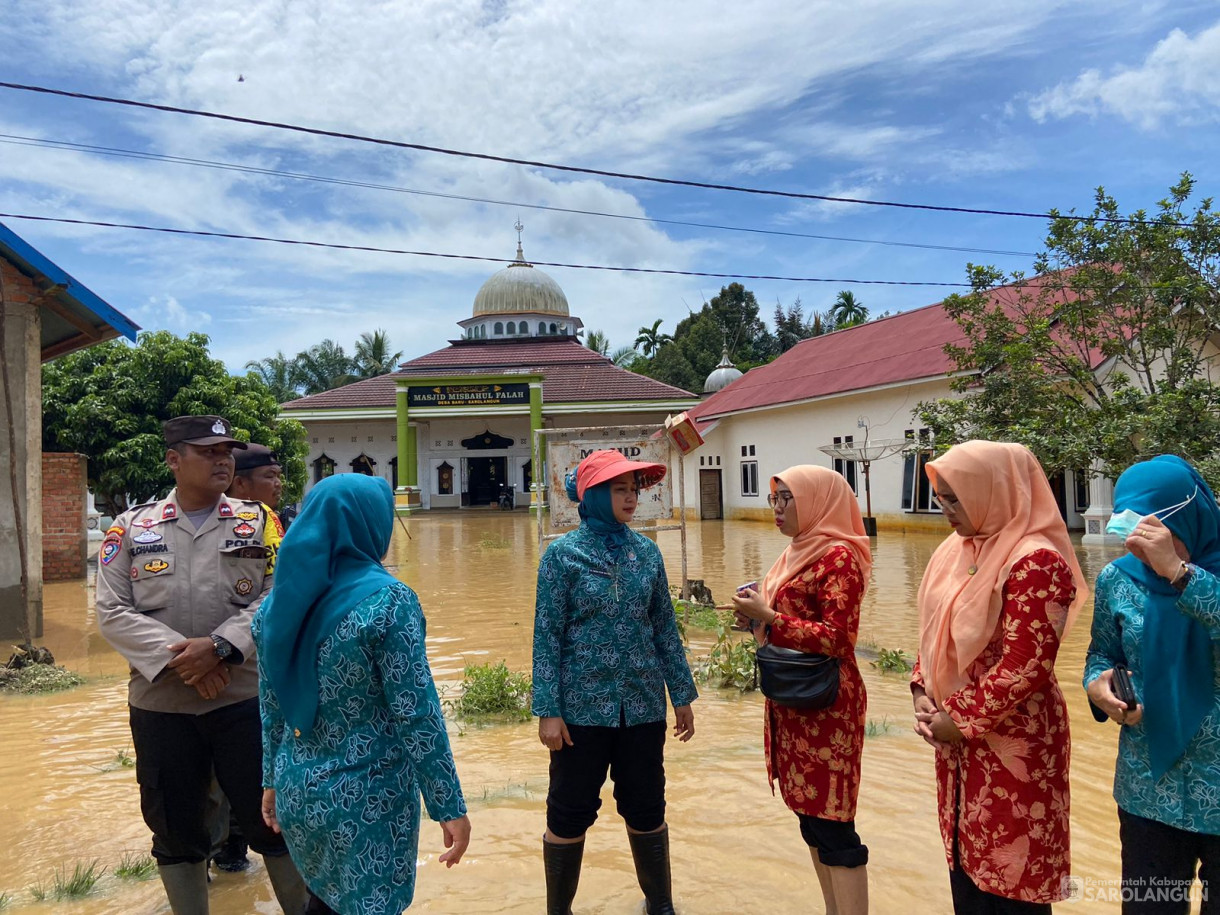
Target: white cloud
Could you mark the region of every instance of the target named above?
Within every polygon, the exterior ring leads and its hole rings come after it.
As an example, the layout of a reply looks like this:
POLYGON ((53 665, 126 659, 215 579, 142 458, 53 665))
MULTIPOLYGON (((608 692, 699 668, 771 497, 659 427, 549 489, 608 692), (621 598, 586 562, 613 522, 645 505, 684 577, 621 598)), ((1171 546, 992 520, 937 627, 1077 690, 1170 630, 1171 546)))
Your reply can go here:
POLYGON ((1187 123, 1217 120, 1220 112, 1220 28, 1219 22, 1192 37, 1177 28, 1155 46, 1139 66, 1118 69, 1108 76, 1096 69, 1085 70, 1073 81, 1055 86, 1030 100, 1028 106, 1031 117, 1040 122, 1083 114, 1093 116, 1103 113, 1115 114, 1150 130, 1166 121, 1187 123))
POLYGON ((152 296, 141 306, 132 310, 131 315, 145 331, 168 330, 179 335, 194 331, 202 331, 212 323, 212 316, 208 313, 198 309, 183 306, 173 295, 167 296, 152 296))

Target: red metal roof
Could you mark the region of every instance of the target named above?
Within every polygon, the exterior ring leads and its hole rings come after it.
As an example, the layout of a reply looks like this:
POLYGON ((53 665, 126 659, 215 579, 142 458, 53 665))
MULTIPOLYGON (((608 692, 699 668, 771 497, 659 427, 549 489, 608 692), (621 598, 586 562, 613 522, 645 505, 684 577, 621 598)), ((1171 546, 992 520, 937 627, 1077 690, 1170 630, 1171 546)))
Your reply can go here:
POLYGON ((691 399, 695 396, 689 392, 615 366, 611 361, 571 338, 507 341, 456 341, 447 347, 401 364, 399 371, 302 398, 282 405, 284 410, 395 407, 396 380, 402 378, 461 375, 536 374, 543 375, 543 398, 546 403, 691 399))
MULTIPOLYGON (((960 326, 947 314, 941 302, 803 341, 774 361, 749 371, 690 411, 704 423, 723 415, 776 405, 798 402, 886 385, 944 376, 956 369, 954 362, 944 353, 945 344, 961 344, 966 338, 960 326)), ((992 301, 1012 313, 1019 296, 1037 296, 1044 285, 1052 288, 1067 281, 1066 274, 1031 277, 1020 284, 996 288, 991 294, 992 301)), ((1091 349, 1088 354, 1094 368, 1105 359, 1099 350, 1091 349)), ((1070 291, 1052 292, 1050 302, 1075 298, 1070 291)))

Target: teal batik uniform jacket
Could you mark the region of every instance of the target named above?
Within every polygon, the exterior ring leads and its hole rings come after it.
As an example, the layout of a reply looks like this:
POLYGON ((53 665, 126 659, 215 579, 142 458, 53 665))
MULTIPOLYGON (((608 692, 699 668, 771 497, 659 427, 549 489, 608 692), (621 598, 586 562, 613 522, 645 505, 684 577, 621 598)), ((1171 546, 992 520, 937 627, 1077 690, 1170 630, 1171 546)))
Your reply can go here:
MULTIPOLYGON (((318 656, 319 709, 315 726, 307 736, 289 729, 267 676, 260 679, 263 732, 264 786, 277 788, 276 813, 291 853, 310 890, 343 915, 398 915, 413 901, 422 800, 433 820, 444 822, 466 815, 466 807, 451 752, 443 716, 425 651, 425 622, 415 593, 402 584, 386 587, 357 604, 322 644, 318 656)), ((262 642, 262 614, 254 617, 254 641, 262 642)))
POLYGON ((533 652, 533 714, 540 717, 562 717, 566 723, 587 726, 629 726, 666 720, 665 689, 674 707, 689 705, 697 695, 677 626, 661 554, 655 543, 631 530, 625 548, 610 550, 601 537, 584 525, 552 542, 539 565, 533 652))
MULTIPOLYGON (((1198 567, 1177 602, 1178 609, 1201 622, 1211 635, 1215 679, 1213 683, 1214 705, 1182 756, 1158 782, 1152 778, 1147 735, 1142 723, 1121 726, 1113 794, 1121 810, 1190 832, 1220 835, 1220 578, 1198 567)), ((1136 693, 1142 704, 1143 686, 1142 643, 1147 592, 1112 564, 1103 569, 1097 578, 1091 642, 1087 655, 1083 681, 1085 686, 1121 661, 1130 669, 1136 693)))

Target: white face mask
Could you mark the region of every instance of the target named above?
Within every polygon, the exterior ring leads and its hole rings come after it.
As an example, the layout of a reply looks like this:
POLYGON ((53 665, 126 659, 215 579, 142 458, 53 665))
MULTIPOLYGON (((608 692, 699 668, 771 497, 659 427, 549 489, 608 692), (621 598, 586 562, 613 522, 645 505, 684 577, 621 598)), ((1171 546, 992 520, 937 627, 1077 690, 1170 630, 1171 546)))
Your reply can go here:
POLYGON ((1106 526, 1105 532, 1125 539, 1133 534, 1140 521, 1147 517, 1155 516, 1162 521, 1188 505, 1198 494, 1198 485, 1187 499, 1168 508, 1156 511, 1149 516, 1143 516, 1132 510, 1128 509, 1113 514, 1106 526))

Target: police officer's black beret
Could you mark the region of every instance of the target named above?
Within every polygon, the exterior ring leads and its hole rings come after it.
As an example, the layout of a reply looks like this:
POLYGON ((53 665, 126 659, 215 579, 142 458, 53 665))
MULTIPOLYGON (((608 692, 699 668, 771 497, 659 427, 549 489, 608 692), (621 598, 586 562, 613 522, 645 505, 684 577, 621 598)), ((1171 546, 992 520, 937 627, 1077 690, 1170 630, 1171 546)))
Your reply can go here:
POLYGON ((246 449, 235 455, 235 468, 238 473, 264 466, 281 466, 275 453, 265 446, 257 443, 250 443, 246 449))
POLYGON ((221 443, 232 443, 235 448, 246 449, 248 445, 233 437, 231 424, 222 417, 214 415, 191 415, 175 417, 163 423, 163 434, 168 448, 181 443, 199 445, 209 445, 221 443))

